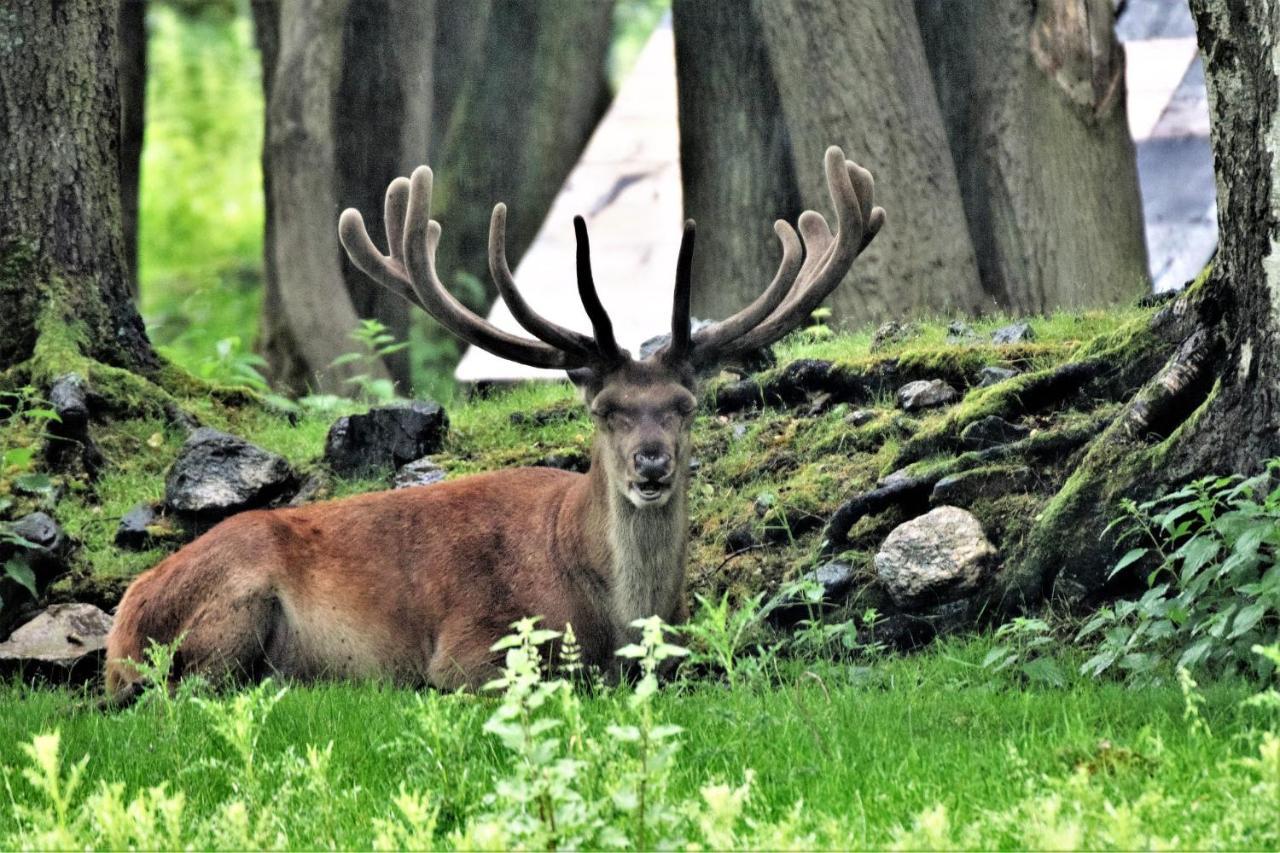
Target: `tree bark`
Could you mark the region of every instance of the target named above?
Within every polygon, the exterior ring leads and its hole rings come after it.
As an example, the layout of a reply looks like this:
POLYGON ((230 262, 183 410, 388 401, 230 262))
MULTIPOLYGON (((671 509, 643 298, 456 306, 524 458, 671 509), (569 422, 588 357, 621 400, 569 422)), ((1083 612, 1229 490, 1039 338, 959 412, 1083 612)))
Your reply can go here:
POLYGON ((0 183, 0 310, 0 372, 34 359, 38 347, 65 350, 121 368, 148 371, 159 366, 130 295, 128 269, 120 224, 120 98, 117 86, 117 6, 107 0, 70 0, 58 4, 41 0, 9 0, 0 13, 0 138, 4 139, 0 183))
POLYGON ((1045 0, 1037 4, 1008 0, 969 4, 932 0, 916 0, 917 13, 955 164, 984 290, 993 304, 1017 315, 1135 300, 1149 288, 1141 202, 1133 145, 1127 124, 1123 50, 1115 37, 1112 0, 1045 0))
POLYGON ((1254 474, 1280 452, 1280 273, 1274 250, 1280 237, 1280 165, 1273 140, 1280 129, 1280 82, 1275 57, 1280 38, 1279 0, 1191 0, 1207 80, 1218 189, 1219 249, 1210 274, 1157 316, 1153 330, 1173 352, 1086 453, 1069 480, 1040 516, 1024 554, 1007 568, 1001 580, 1006 600, 1018 602, 1055 594, 1071 599, 1089 598, 1105 590, 1119 547, 1104 528, 1117 515, 1120 498, 1145 498, 1166 487, 1212 473, 1254 474))
MULTIPOLYGON (((406 175, 427 159, 432 112, 432 49, 434 37, 434 12, 432 2, 401 3, 394 0, 364 0, 349 6, 343 33, 342 72, 335 105, 336 181, 339 206, 361 209, 371 234, 383 234, 383 202, 386 188, 397 176, 406 175)), ((408 305, 355 268, 343 252, 340 261, 347 289, 358 316, 381 321, 398 340, 407 340, 412 316, 408 305)), ((385 358, 389 372, 404 391, 410 390, 410 364, 407 349, 385 358)))
POLYGON ((131 290, 136 299, 138 291, 138 220, 140 168, 144 137, 147 55, 146 0, 120 0, 118 17, 118 76, 121 102, 121 141, 120 164, 121 223, 131 290))
MULTIPOLYGON (((297 393, 310 388, 334 393, 348 390, 348 380, 361 373, 377 378, 388 375, 380 363, 331 366, 336 358, 356 347, 349 337, 359 320, 346 287, 336 229, 339 204, 336 176, 338 171, 336 96, 340 85, 347 0, 300 0, 279 5, 275 10, 276 56, 269 83, 263 85, 268 94, 264 167, 270 237, 264 334, 264 348, 275 383, 297 393)), ((259 21, 273 10, 259 5, 256 10, 259 21)))
MULTIPOLYGON (((439 0, 435 69, 438 103, 432 163, 436 169, 438 203, 443 230, 440 248, 442 275, 473 275, 483 289, 483 308, 497 296, 487 273, 488 222, 494 203, 505 200, 511 210, 507 235, 507 253, 513 266, 528 247, 610 100, 605 64, 612 31, 613 0, 439 0)), ((446 284, 453 287, 457 280, 446 277, 446 284)))
POLYGON ((800 204, 829 212, 820 158, 827 145, 837 144, 876 175, 878 200, 892 214, 889 222, 855 267, 850 282, 836 290, 829 301, 837 316, 864 321, 927 311, 977 311, 985 306, 951 156, 918 28, 909 5, 887 0, 844 5, 828 0, 757 0, 736 4, 675 0, 675 22, 680 99, 681 155, 687 214, 704 223, 695 264, 694 309, 699 316, 724 316, 752 300, 770 279, 780 254, 769 231, 770 220, 781 217, 794 221, 800 204), (747 236, 723 236, 732 229, 747 236))

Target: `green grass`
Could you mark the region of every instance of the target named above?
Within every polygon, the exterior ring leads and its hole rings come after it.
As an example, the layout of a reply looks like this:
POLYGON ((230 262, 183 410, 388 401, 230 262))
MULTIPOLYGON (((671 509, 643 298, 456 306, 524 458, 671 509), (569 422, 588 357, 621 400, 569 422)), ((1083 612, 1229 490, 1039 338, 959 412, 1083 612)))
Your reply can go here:
MULTIPOLYGON (((1221 683, 1205 690, 1197 718, 1187 720, 1185 698, 1176 686, 1134 689, 1072 677, 1063 689, 1032 688, 979 667, 989 641, 947 642, 918 657, 873 661, 871 666, 834 663, 782 664, 771 678, 757 676, 733 689, 714 681, 686 681, 665 689, 654 699, 655 718, 684 727, 664 795, 673 808, 700 808, 700 788, 715 780, 737 786, 752 771, 750 811, 757 841, 769 836, 760 827, 785 821, 797 803, 804 803, 792 840, 812 833, 809 843, 835 847, 1047 846, 1075 839, 1073 846, 1123 847, 1157 838, 1181 848, 1206 842, 1259 848, 1280 843, 1275 813, 1280 767, 1250 768, 1267 730, 1275 731, 1276 714, 1240 705, 1251 691, 1242 683, 1221 683), (1116 809, 1138 810, 1120 822, 1116 809)), ((251 817, 267 819, 285 847, 369 847, 375 818, 394 816, 391 801, 402 787, 427 794, 445 836, 491 808, 484 799, 511 771, 512 757, 483 726, 498 704, 490 697, 414 693, 377 684, 292 687, 262 726, 254 762, 262 778, 248 786, 226 744, 212 732, 207 711, 189 701, 177 701, 171 719, 151 706, 111 716, 77 708, 73 694, 11 686, 0 692, 8 736, 0 742, 0 759, 13 801, 30 805, 38 799, 12 769, 27 765, 19 746, 41 731, 60 730, 64 765, 87 755, 86 790, 103 780, 123 783, 130 794, 163 781, 186 794, 187 820, 208 819, 231 797, 245 800, 251 817), (334 743, 324 786, 295 797, 297 755, 334 743)), ((589 738, 607 738, 606 727, 627 716, 628 689, 605 689, 582 697, 583 730, 589 738)), ((606 796, 603 787, 621 768, 582 768, 580 790, 587 799, 606 796)), ((12 809, 0 807, 0 843, 17 828, 12 809)))

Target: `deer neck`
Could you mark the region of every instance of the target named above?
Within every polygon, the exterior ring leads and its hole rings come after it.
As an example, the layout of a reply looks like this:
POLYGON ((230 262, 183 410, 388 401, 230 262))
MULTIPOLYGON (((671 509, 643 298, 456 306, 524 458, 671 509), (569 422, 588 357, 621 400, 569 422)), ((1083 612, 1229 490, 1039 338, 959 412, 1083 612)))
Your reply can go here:
POLYGON ((636 508, 610 479, 601 451, 597 447, 588 476, 588 502, 586 508, 588 538, 603 547, 608 575, 608 616, 617 638, 627 637, 631 621, 655 614, 670 622, 677 612, 684 589, 688 521, 687 498, 688 472, 680 470, 667 503, 659 507, 636 508))

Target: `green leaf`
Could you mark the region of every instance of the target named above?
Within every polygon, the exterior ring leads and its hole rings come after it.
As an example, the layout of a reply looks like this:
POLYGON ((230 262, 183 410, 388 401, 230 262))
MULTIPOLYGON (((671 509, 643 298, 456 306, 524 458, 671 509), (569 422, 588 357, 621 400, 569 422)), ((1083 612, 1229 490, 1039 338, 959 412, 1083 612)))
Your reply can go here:
POLYGON ((14 485, 20 490, 28 493, 43 494, 48 494, 53 491, 54 483, 48 475, 37 473, 29 473, 20 475, 14 479, 14 485))
POLYGON ((331 362, 330 367, 337 367, 356 362, 365 358, 364 354, 356 352, 349 352, 341 355, 336 358, 331 362))
POLYGON ((1108 578, 1113 577, 1124 569, 1138 560, 1148 553, 1149 549, 1144 547, 1132 549, 1125 553, 1112 569, 1108 578))
POLYGON ((36 580, 33 570, 25 563, 17 559, 10 559, 4 565, 4 574, 27 590, 33 598, 39 598, 36 586, 36 580))
POLYGON ((4 452, 3 459, 4 467, 13 466, 24 467, 30 463, 36 452, 35 448, 31 447, 20 447, 18 448, 12 448, 4 452))
POLYGON ((1237 639, 1252 629, 1265 616, 1269 608, 1265 602, 1256 602, 1242 608, 1236 613, 1228 639, 1237 639))
POLYGON ((1023 664, 1021 668, 1023 673, 1033 682, 1050 685, 1056 687, 1061 687, 1065 685, 1065 677, 1058 663, 1051 658, 1041 657, 1023 664))

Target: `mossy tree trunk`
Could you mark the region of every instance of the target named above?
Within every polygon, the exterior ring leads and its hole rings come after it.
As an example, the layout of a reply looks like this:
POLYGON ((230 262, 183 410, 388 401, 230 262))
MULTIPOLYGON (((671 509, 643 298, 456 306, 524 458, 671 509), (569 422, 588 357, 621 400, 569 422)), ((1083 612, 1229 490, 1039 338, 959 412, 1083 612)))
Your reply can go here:
POLYGON ((1146 338, 1169 356, 1087 451, 1075 472, 1041 515, 1021 558, 1008 565, 1000 582, 1005 601, 1014 603, 1056 594, 1071 600, 1088 599, 1106 591, 1108 572, 1117 554, 1117 543, 1103 532, 1124 497, 1144 498, 1167 486, 1210 473, 1255 473, 1280 450, 1280 271, 1274 250, 1280 237, 1280 166, 1275 141, 1280 129, 1280 70, 1274 58, 1280 45, 1280 0, 1191 0, 1208 85, 1218 190, 1219 248, 1212 270, 1180 299, 1159 313, 1146 338))
POLYGON ((0 134, 3 163, 0 174, 0 330, 0 376, 18 371, 26 381, 47 379, 47 371, 72 368, 72 356, 146 374, 159 366, 130 295, 128 264, 120 223, 120 99, 117 84, 117 4, 108 0, 8 0, 0 11, 0 134))
POLYGON ((837 144, 875 174, 878 200, 890 213, 890 221, 853 270, 851 282, 836 290, 829 301, 838 316, 861 322, 920 311, 976 311, 985 306, 951 155, 911 4, 889 0, 845 4, 827 0, 755 0, 732 4, 676 0, 674 11, 680 107, 681 155, 686 213, 701 224, 695 267, 694 311, 702 317, 725 316, 753 299, 772 277, 780 252, 769 228, 776 217, 793 221, 802 206, 829 211, 820 157, 828 145, 837 144))
POLYGON ((928 0, 916 0, 917 15, 949 138, 984 290, 999 308, 1023 315, 1055 308, 1077 308, 1133 300, 1149 289, 1142 211, 1134 150, 1127 123, 1123 51, 1114 33, 1113 0, 1047 0, 1033 5, 1021 0, 994 0, 973 4, 928 0))

